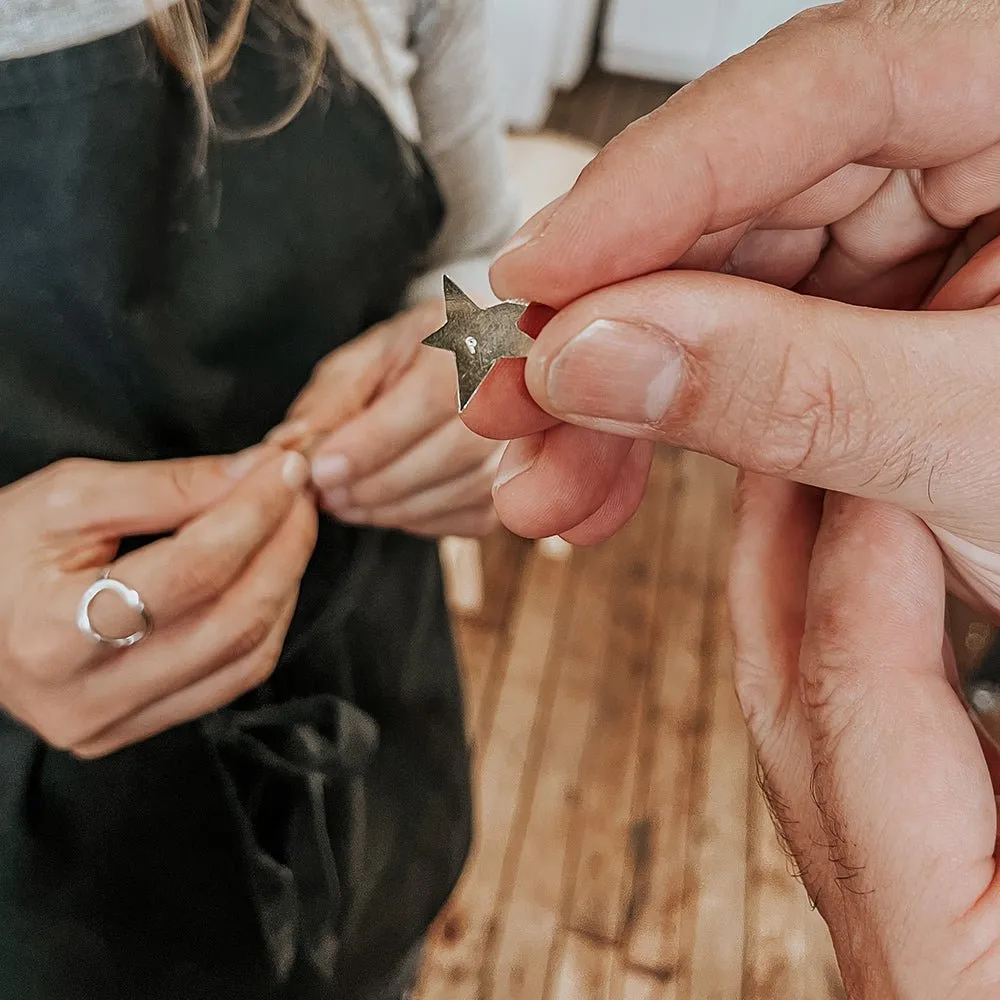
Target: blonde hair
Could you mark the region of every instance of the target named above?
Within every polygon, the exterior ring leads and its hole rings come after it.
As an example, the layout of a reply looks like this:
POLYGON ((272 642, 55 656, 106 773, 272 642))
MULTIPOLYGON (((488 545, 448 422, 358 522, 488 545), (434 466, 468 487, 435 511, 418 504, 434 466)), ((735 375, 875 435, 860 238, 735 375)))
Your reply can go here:
POLYGON ((197 107, 202 128, 202 153, 212 132, 231 138, 254 138, 274 133, 289 123, 305 105, 317 85, 325 63, 326 45, 318 29, 295 25, 297 31, 308 36, 309 55, 302 69, 300 86, 292 101, 282 113, 270 121, 233 132, 219 127, 215 119, 210 98, 210 89, 225 78, 231 69, 243 41, 254 0, 235 0, 233 9, 215 40, 210 40, 201 0, 179 0, 152 11, 149 22, 160 52, 190 86, 197 107))

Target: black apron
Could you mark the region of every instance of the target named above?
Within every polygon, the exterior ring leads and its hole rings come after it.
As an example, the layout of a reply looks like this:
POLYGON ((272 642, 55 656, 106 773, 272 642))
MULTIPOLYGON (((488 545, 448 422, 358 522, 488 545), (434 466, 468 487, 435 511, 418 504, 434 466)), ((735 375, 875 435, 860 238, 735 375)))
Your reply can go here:
MULTIPOLYGON (((396 533, 348 528, 325 519, 282 659, 271 681, 225 710, 97 762, 80 762, 0 714, 0 1000, 302 1000, 400 995, 420 940, 453 887, 467 856, 470 829, 469 778, 458 677, 434 544, 396 533)), ((125 461, 236 452, 275 426, 325 353, 395 312, 443 213, 434 180, 365 89, 345 87, 332 64, 307 106, 285 130, 261 140, 213 144, 204 173, 197 172, 198 121, 189 95, 141 28, 60 52, 0 65, 0 485, 71 455, 125 461)), ((220 115, 228 124, 258 125, 282 111, 298 86, 298 42, 256 14, 224 94, 220 115)))

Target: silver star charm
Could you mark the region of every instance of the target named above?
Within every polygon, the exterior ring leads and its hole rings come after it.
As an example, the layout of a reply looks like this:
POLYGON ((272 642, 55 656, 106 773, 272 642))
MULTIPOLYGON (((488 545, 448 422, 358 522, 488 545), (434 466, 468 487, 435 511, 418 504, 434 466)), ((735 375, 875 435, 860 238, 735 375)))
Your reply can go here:
POLYGON ((517 326, 526 309, 525 305, 512 302, 504 302, 487 309, 480 309, 450 278, 444 276, 444 292, 448 321, 443 327, 422 342, 427 346, 450 351, 455 355, 458 375, 458 392, 459 412, 464 411, 486 377, 501 358, 526 357, 534 341, 517 326))

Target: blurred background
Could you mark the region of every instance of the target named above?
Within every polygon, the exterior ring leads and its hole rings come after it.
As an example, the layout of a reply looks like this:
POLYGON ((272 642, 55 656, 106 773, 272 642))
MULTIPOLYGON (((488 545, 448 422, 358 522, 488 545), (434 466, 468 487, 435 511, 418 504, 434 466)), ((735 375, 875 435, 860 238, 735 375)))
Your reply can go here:
MULTIPOLYGON (((595 549, 573 549, 554 541, 532 545, 501 532, 482 543, 446 543, 446 563, 469 704, 470 735, 475 748, 479 826, 474 855, 461 885, 434 931, 421 990, 422 1000, 831 1000, 842 995, 826 931, 791 872, 772 827, 733 690, 724 583, 731 528, 732 470, 709 460, 664 449, 657 457, 645 503, 625 531, 595 549)), ((688 82, 809 5, 777 0, 490 0, 497 83, 525 218, 568 187, 599 147, 688 82)))

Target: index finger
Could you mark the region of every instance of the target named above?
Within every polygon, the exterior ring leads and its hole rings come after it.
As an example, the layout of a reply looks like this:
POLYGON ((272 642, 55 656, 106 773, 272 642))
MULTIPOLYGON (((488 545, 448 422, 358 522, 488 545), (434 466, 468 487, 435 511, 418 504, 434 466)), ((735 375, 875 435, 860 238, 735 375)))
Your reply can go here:
MULTIPOLYGON (((876 16, 878 4, 844 4, 809 10, 678 93, 659 110, 629 127, 586 168, 570 194, 532 220, 493 267, 493 285, 500 296, 535 300, 559 308, 592 290, 669 267, 684 255, 703 234, 717 232, 757 218, 852 162, 878 162, 884 165, 927 166, 982 148, 998 128, 988 104, 969 90, 969 62, 995 82, 994 56, 970 32, 970 13, 956 13, 953 23, 936 24, 933 37, 917 31, 929 13, 876 16), (940 73, 942 54, 959 50, 967 63, 940 73), (930 63, 940 70, 933 85, 930 63)), ((996 86, 983 88, 995 99, 996 86)))
MULTIPOLYGON (((257 468, 221 503, 180 529, 175 535, 155 542, 121 558, 112 567, 110 575, 139 592, 158 627, 175 621, 221 595, 240 575, 256 554, 283 524, 308 477, 308 464, 300 454, 275 450, 275 455, 257 468)), ((99 629, 114 634, 115 628, 105 629, 97 620, 98 615, 111 613, 98 607, 95 600, 94 617, 99 629)))

